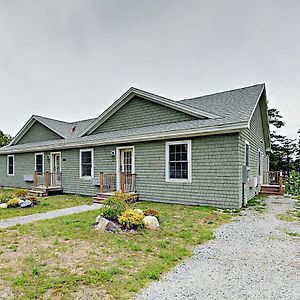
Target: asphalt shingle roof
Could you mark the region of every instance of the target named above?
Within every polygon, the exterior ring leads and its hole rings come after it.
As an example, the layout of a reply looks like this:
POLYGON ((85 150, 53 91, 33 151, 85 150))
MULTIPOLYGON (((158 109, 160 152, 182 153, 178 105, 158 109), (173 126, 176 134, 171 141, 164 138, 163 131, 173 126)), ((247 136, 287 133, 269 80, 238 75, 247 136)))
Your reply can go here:
POLYGON ((217 115, 215 118, 211 118, 165 124, 145 127, 114 131, 80 137, 79 134, 86 128, 93 123, 96 119, 89 119, 70 123, 38 116, 34 116, 39 120, 60 134, 65 139, 56 140, 27 144, 8 146, 1 148, 0 152, 10 150, 14 151, 26 150, 38 147, 50 147, 61 146, 79 143, 82 144, 97 141, 109 141, 110 139, 127 138, 150 134, 162 134, 174 131, 199 129, 212 128, 218 129, 218 127, 249 122, 256 105, 261 94, 264 89, 264 83, 252 86, 238 89, 189 99, 179 100, 181 104, 217 115))

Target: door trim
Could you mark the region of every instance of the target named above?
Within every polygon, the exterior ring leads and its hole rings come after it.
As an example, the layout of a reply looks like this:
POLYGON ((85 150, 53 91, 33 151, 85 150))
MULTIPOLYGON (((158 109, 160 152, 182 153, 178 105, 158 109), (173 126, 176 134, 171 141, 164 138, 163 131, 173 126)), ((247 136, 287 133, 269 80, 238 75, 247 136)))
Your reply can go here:
POLYGON ((116 147, 116 177, 117 191, 120 191, 121 189, 120 176, 120 170, 121 154, 121 150, 125 150, 128 149, 132 150, 132 173, 135 174, 135 146, 124 146, 120 147, 116 147))
POLYGON ((55 154, 59 154, 60 156, 60 173, 61 171, 61 163, 62 159, 61 152, 51 152, 50 155, 50 172, 53 173, 54 173, 53 170, 53 155, 55 154))

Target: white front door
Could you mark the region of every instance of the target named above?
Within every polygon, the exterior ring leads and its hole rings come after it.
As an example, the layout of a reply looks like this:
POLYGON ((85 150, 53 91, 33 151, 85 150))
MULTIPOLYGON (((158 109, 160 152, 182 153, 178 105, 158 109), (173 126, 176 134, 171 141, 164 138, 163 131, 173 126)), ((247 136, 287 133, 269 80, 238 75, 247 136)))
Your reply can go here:
POLYGON ((51 153, 51 159, 50 163, 51 167, 51 171, 50 178, 51 186, 60 186, 61 184, 61 174, 60 176, 61 168, 61 153, 59 152, 54 152, 56 153, 51 153))
MULTIPOLYGON (((135 162, 134 151, 134 147, 118 147, 117 150, 116 170, 117 172, 117 190, 121 190, 121 173, 125 173, 125 185, 128 183, 126 182, 128 178, 128 174, 130 175, 135 173, 135 162)), ((126 186, 125 189, 126 191, 126 186)))

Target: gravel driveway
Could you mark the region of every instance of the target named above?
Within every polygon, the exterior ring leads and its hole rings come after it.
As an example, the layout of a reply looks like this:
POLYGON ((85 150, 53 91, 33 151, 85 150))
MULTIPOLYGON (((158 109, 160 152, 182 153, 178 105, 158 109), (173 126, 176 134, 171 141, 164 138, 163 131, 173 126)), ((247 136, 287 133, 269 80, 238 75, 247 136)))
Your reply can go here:
POLYGON ((263 214, 249 209, 245 211, 243 215, 231 223, 222 226, 216 232, 216 239, 196 249, 194 256, 172 270, 160 281, 152 284, 138 295, 136 299, 241 299, 300 299, 300 238, 290 236, 285 232, 295 232, 300 234, 300 224, 278 220, 276 216, 294 207, 294 201, 283 197, 268 197, 267 202, 267 209, 263 214))

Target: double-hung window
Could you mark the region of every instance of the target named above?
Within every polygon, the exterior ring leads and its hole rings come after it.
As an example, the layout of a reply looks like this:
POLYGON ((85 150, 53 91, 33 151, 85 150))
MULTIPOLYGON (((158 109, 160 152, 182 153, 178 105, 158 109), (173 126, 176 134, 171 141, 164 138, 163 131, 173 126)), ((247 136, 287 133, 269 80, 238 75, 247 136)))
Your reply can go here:
POLYGON ((249 142, 247 141, 245 141, 245 160, 244 162, 245 166, 249 167, 249 161, 250 153, 250 149, 249 142))
POLYGON ((43 173, 44 171, 44 154, 42 153, 36 153, 35 156, 35 171, 38 173, 43 173))
POLYGON ((191 141, 190 140, 186 141, 166 142, 166 182, 191 182, 191 173, 192 168, 191 163, 191 141))
POLYGON ((94 160, 93 149, 81 149, 80 152, 80 177, 83 178, 89 178, 93 177, 94 171, 94 160))
POLYGON ((259 149, 258 151, 258 176, 261 176, 262 174, 262 153, 259 149))
POLYGON ((14 176, 15 170, 15 159, 14 155, 8 155, 7 158, 7 175, 10 176, 14 176))

